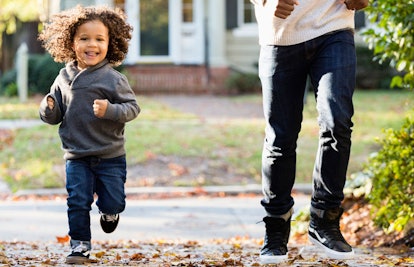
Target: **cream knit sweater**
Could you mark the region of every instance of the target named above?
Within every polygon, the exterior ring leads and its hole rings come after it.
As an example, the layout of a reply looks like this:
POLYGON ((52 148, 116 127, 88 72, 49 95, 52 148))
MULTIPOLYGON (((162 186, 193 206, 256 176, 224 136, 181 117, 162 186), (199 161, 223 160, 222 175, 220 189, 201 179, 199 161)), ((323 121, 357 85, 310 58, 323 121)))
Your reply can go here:
POLYGON ((292 45, 304 42, 333 31, 344 29, 354 29, 354 11, 348 10, 345 5, 343 0, 298 0, 299 3, 289 17, 285 19, 281 19, 274 16, 274 12, 277 6, 278 0, 250 0, 255 6, 255 10, 259 31, 259 41, 260 45, 282 45, 280 46, 292 45))

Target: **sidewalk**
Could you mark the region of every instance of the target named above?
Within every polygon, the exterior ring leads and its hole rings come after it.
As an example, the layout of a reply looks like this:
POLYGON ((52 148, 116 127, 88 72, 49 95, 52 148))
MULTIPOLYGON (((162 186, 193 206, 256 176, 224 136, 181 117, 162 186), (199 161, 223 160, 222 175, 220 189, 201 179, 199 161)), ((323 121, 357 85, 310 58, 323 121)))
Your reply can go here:
MULTIPOLYGON (((262 238, 264 226, 256 223, 262 220, 264 212, 260 204, 260 195, 246 197, 216 197, 206 196, 160 199, 127 199, 127 207, 121 215, 120 223, 117 231, 110 235, 103 233, 99 225, 99 215, 97 207, 93 204, 91 214, 91 227, 94 240, 121 239, 126 240, 130 239, 145 240, 157 239, 176 240, 192 240, 205 241, 217 238, 230 238, 236 236, 248 236, 252 238, 262 238)), ((2 241, 55 241, 57 236, 63 236, 67 235, 66 199, 62 197, 55 200, 1 201, 0 206, 2 213, 0 220, 0 236, 2 241)), ((301 194, 296 194, 295 201, 295 211, 309 204, 310 199, 309 195, 301 194)))
MULTIPOLYGON (((216 266, 260 266, 258 256, 264 232, 264 223, 259 223, 264 215, 260 202, 261 197, 257 195, 248 197, 213 197, 207 196, 161 199, 127 199, 127 209, 121 214, 119 226, 115 232, 108 235, 101 230, 99 224, 99 215, 95 204, 91 213, 91 224, 93 245, 92 266, 216 266)), ((0 201, 1 214, 0 221, 0 266, 65 266, 64 259, 69 252, 68 244, 57 243, 57 237, 64 237, 67 233, 66 200, 62 197, 54 200, 0 201), (2 257, 8 265, 1 265, 2 257)), ((355 247, 356 257, 350 260, 328 260, 321 250, 310 244, 295 244, 292 240, 289 244, 289 263, 278 265, 303 267, 316 266, 348 266, 352 267, 377 266, 414 266, 412 255, 355 247)), ((294 194, 296 211, 309 204, 310 198, 309 194, 294 194)))

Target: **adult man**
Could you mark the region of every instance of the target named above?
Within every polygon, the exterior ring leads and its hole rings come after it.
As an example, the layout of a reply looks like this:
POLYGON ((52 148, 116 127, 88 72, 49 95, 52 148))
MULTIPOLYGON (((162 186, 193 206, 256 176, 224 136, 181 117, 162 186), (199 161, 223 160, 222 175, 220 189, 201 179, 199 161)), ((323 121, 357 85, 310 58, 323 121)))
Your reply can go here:
POLYGON ((287 259, 287 245, 290 232, 290 224, 294 202, 291 193, 295 178, 297 138, 301 127, 304 94, 308 75, 315 91, 320 131, 319 144, 313 175, 313 192, 311 202, 311 219, 309 229, 309 240, 322 247, 329 257, 340 259, 352 257, 354 250, 344 239, 339 228, 339 221, 343 211, 341 204, 344 197, 343 192, 350 153, 353 109, 352 97, 355 85, 355 70, 356 60, 353 31, 354 27, 354 10, 364 8, 369 0, 332 0, 324 1, 302 0, 251 0, 254 5, 259 29, 259 42, 261 46, 259 62, 259 75, 261 80, 263 93, 263 107, 266 125, 262 157, 262 178, 264 198, 261 203, 267 213, 264 219, 266 227, 265 239, 260 255, 262 263, 277 263, 287 259))

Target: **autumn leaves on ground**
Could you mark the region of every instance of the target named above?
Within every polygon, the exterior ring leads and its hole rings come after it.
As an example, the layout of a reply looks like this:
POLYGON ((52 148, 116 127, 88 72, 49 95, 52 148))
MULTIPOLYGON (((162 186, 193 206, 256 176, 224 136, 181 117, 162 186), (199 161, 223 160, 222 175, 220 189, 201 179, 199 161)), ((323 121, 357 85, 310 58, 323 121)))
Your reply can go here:
MULTIPOLYGON (((238 236, 227 239, 213 239, 208 241, 188 240, 120 240, 94 241, 91 259, 88 265, 95 266, 197 266, 201 267, 224 266, 260 266, 258 254, 263 241, 259 238, 253 238, 246 236, 238 236)), ((289 260, 286 264, 277 266, 389 266, 414 266, 413 251, 406 246, 397 244, 390 246, 393 241, 398 240, 399 236, 393 235, 386 235, 373 225, 368 215, 370 207, 363 202, 354 199, 346 201, 347 209, 342 218, 341 227, 347 240, 356 247, 357 258, 345 261, 326 259, 315 246, 310 245, 306 234, 296 230, 292 231, 289 243, 289 260)), ((70 253, 68 244, 69 236, 56 236, 56 240, 44 242, 0 242, 0 266, 66 266, 64 262, 66 255, 70 253)), ((297 228, 298 221, 294 220, 292 224, 292 229, 297 228)), ((26 200, 17 198, 13 201, 24 201, 26 200)), ((220 193, 211 197, 221 197, 220 193)), ((243 195, 233 197, 248 197, 243 195)))
MULTIPOLYGON (((94 244, 94 252, 88 265, 121 266, 198 266, 202 267, 225 266, 261 266, 258 260, 258 253, 262 241, 245 237, 236 237, 231 239, 216 239, 206 243, 194 241, 178 241, 156 240, 151 242, 117 241, 99 242, 94 244)), ((361 249, 358 256, 354 260, 344 261, 326 259, 320 256, 313 246, 299 245, 291 246, 289 252, 289 261, 278 266, 410 266, 414 266, 414 261, 405 250, 398 254, 385 248, 378 250, 367 250, 361 249)), ((62 266, 68 250, 65 237, 53 243, 15 242, 1 243, 0 262, 1 266, 62 266)))

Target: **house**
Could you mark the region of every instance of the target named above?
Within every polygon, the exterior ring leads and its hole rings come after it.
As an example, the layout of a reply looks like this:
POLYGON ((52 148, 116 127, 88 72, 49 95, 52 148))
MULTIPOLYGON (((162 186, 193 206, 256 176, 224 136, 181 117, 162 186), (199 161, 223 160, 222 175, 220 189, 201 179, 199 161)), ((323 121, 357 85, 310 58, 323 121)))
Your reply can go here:
MULTIPOLYGON (((92 5, 105 5, 121 8, 126 13, 129 23, 133 26, 134 30, 128 54, 124 64, 129 75, 129 79, 133 88, 140 93, 226 93, 225 81, 232 72, 257 74, 257 64, 259 53, 257 26, 253 6, 249 0, 58 0, 43 0, 48 15, 81 4, 85 6, 92 5)), ((356 12, 356 26, 360 28, 364 25, 365 20, 363 12, 356 12)))
POLYGON ((225 81, 232 71, 246 73, 257 73, 257 63, 259 52, 258 39, 253 7, 249 0, 59 0, 43 0, 46 4, 48 15, 80 4, 85 6, 92 5, 106 5, 120 8, 125 11, 129 23, 133 26, 134 30, 128 54, 124 64, 129 74, 129 78, 134 89, 142 93, 170 92, 191 93, 219 93, 225 90, 225 81))

